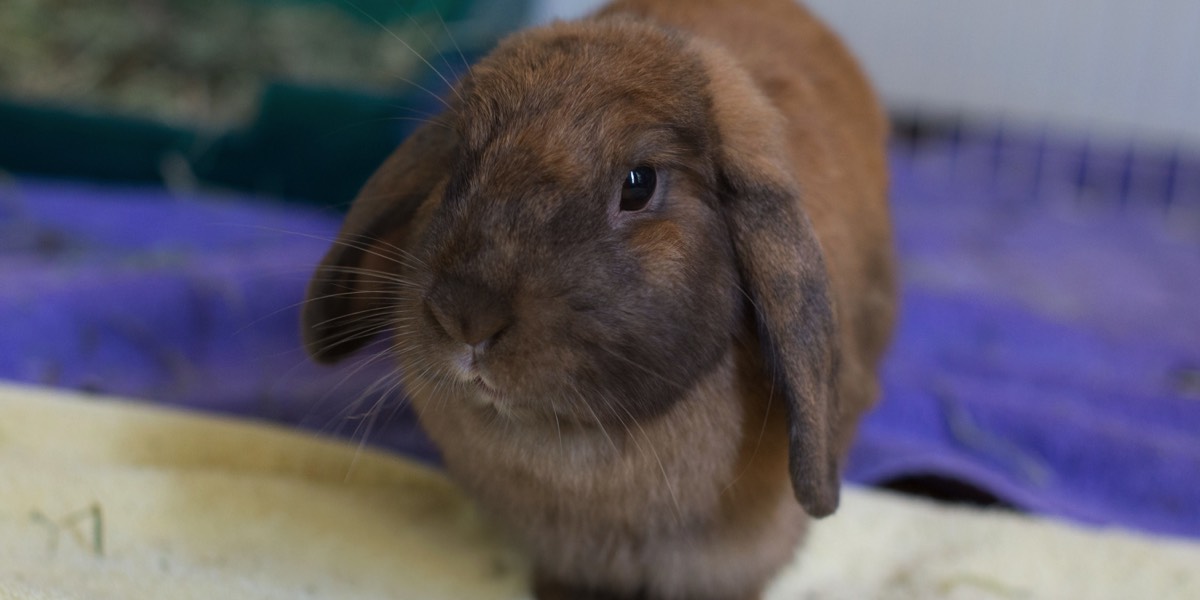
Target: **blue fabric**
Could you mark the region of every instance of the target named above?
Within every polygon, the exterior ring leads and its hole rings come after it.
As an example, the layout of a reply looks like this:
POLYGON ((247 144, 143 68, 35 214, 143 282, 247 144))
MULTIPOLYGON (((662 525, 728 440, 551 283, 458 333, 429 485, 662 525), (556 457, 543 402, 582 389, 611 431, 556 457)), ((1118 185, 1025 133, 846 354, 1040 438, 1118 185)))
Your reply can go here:
POLYGON ((298 309, 308 277, 338 229, 340 215, 244 197, 172 194, 160 189, 111 187, 55 182, 21 181, 0 188, 0 378, 143 398, 179 406, 266 419, 363 438, 427 458, 432 456, 409 413, 401 413, 383 428, 378 417, 393 414, 400 403, 392 399, 382 410, 370 410, 388 388, 371 389, 386 373, 384 364, 354 364, 344 369, 321 368, 308 361, 300 343, 298 309))
POLYGON ((865 422, 846 474, 850 480, 876 484, 918 474, 969 482, 1025 509, 1096 523, 1114 523, 1160 532, 1200 536, 1200 163, 1175 155, 1140 157, 1124 152, 1105 154, 1094 148, 1047 147, 1000 139, 943 145, 894 154, 894 216, 903 268, 904 292, 900 326, 885 371, 885 400, 865 422))
MULTIPOLYGON (((900 326, 885 372, 885 399, 866 420, 846 472, 850 480, 877 484, 914 475, 938 475, 973 484, 1028 510, 1084 521, 1200 537, 1200 170, 1200 161, 1179 154, 1151 157, 1030 138, 993 137, 895 151, 893 198, 904 286, 900 326)), ((435 457, 379 361, 332 369, 309 364, 299 346, 298 308, 308 276, 338 227, 339 215, 248 198, 173 194, 165 191, 24 180, 0 188, 0 377, 145 398, 181 406, 251 416, 347 435, 428 460, 435 457)))

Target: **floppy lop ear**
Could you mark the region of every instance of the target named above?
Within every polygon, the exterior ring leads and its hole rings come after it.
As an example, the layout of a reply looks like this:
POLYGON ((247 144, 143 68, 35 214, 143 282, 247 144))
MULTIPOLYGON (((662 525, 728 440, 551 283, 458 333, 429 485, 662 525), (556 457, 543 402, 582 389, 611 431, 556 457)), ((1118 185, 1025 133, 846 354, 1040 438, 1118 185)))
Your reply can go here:
POLYGON ((307 351, 316 361, 328 363, 337 362, 361 348, 388 326, 388 280, 404 260, 402 249, 406 247, 414 216, 436 187, 448 177, 446 169, 456 147, 456 138, 452 129, 436 121, 430 121, 418 128, 383 164, 366 183, 357 196, 334 243, 317 268, 309 284, 302 314, 302 334, 307 351))
POLYGON ((801 204, 801 193, 780 134, 787 129, 778 111, 749 85, 730 86, 730 81, 717 82, 713 108, 719 136, 718 164, 722 190, 721 203, 744 286, 754 310, 762 357, 773 382, 772 393, 785 401, 788 410, 789 468, 795 496, 807 513, 818 518, 832 513, 838 505, 840 482, 835 428, 840 414, 836 381, 840 354, 830 281, 819 240, 801 204))
POLYGON ((835 427, 839 416, 836 384, 839 350, 828 275, 812 225, 800 209, 796 188, 772 181, 744 165, 732 161, 724 174, 728 193, 723 206, 747 295, 753 304, 762 356, 769 374, 773 377, 772 393, 783 398, 788 409, 789 469, 796 498, 809 514, 815 517, 830 515, 837 507, 840 485, 835 427))

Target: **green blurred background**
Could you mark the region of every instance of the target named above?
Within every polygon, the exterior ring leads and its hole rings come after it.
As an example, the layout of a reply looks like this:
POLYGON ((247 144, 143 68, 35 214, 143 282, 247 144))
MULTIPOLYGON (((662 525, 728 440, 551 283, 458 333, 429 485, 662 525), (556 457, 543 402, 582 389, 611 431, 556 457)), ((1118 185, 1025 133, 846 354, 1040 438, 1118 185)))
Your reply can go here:
POLYGON ((28 175, 167 185, 175 189, 232 189, 327 205, 346 203, 378 163, 415 125, 439 111, 437 96, 473 60, 526 18, 525 2, 481 3, 465 0, 3 0, 0 13, 0 170, 28 175))

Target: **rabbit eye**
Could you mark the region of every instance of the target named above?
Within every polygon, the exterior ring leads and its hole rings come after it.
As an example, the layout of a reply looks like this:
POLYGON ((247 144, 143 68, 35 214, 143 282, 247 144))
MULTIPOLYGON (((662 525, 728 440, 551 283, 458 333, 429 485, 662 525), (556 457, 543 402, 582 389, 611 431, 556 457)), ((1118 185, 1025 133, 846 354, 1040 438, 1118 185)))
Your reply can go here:
POLYGON ((656 188, 657 174, 653 167, 645 166, 640 166, 628 172, 624 180, 620 200, 620 210, 630 212, 642 210, 653 196, 656 188))

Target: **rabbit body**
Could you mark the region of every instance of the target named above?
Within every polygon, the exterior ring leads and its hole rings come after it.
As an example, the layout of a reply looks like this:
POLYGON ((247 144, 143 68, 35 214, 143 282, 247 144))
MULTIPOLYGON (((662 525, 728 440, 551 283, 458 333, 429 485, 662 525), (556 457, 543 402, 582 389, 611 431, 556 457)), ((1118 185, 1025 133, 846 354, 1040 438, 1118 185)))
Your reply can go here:
POLYGON ((857 421, 878 395, 877 369, 895 318, 895 281, 886 194, 886 119, 863 75, 841 43, 806 10, 789 0, 630 0, 615 2, 588 19, 530 30, 503 41, 453 92, 447 113, 409 139, 365 186, 310 289, 305 331, 310 350, 319 360, 337 360, 380 331, 390 331, 406 390, 453 477, 531 553, 537 598, 752 599, 795 554, 810 516, 825 516, 837 505, 838 463, 849 447, 857 421), (650 190, 647 204, 627 210, 626 197, 650 190))

